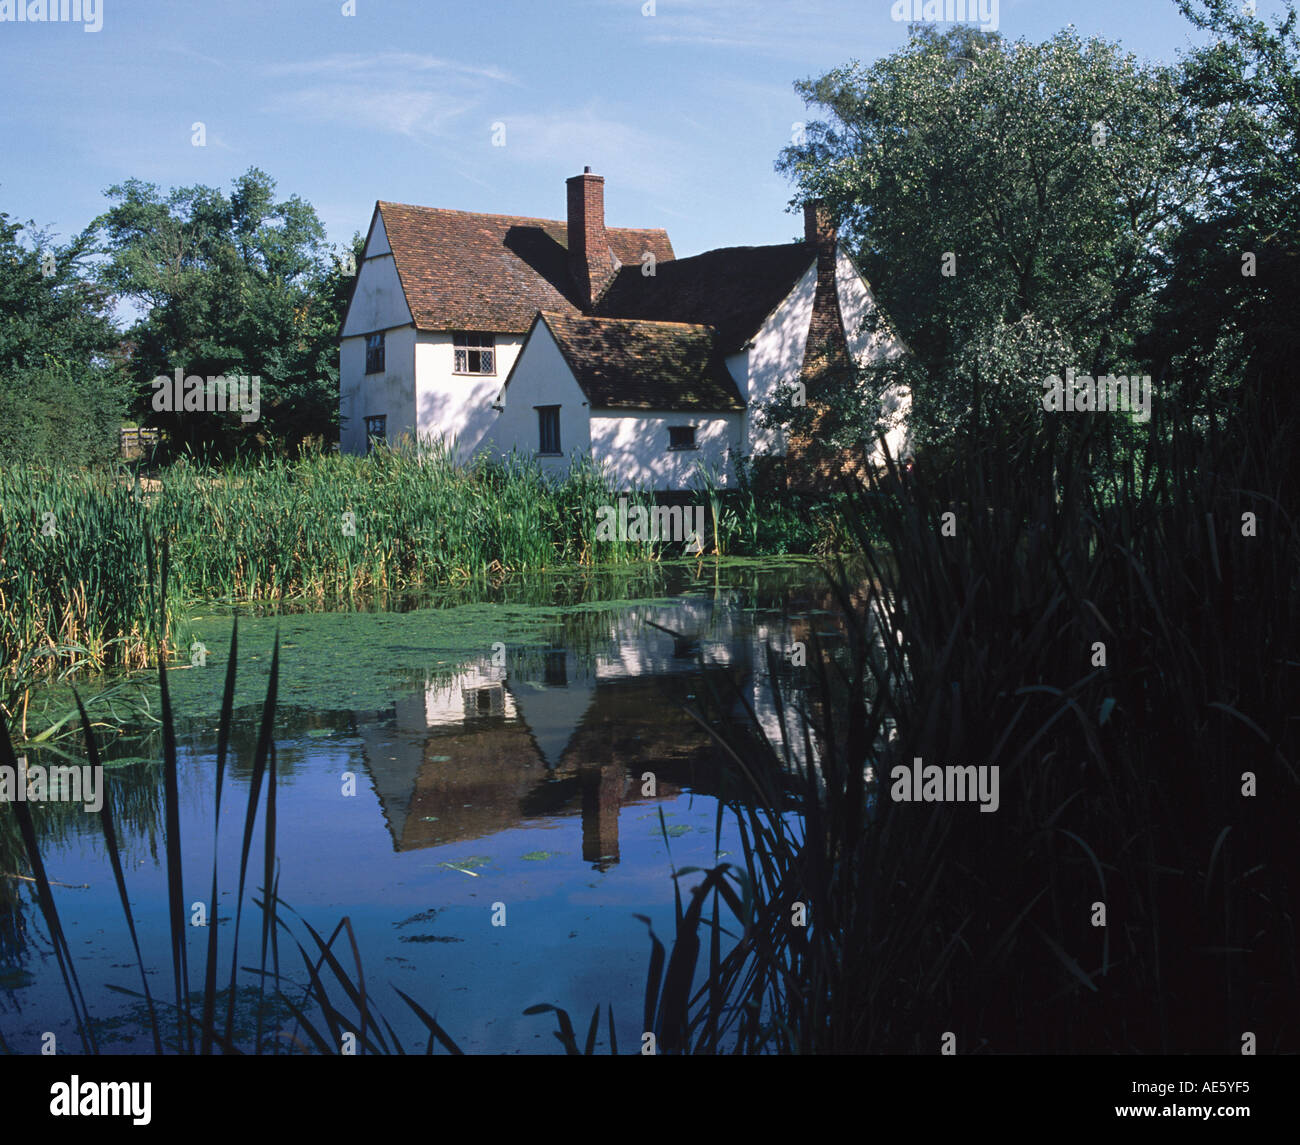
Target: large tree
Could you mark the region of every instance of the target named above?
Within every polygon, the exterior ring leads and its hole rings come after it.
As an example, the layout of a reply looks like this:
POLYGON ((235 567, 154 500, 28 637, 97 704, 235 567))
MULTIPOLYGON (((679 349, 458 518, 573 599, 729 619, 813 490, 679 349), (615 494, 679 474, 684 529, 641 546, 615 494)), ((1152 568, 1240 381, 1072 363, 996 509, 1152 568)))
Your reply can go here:
MULTIPOLYGON (((1171 251, 1167 283, 1160 296, 1158 317, 1146 341, 1148 352, 1175 382, 1179 409, 1196 414, 1207 433, 1225 425, 1244 400, 1256 402, 1257 424, 1295 433, 1300 410, 1295 364, 1300 357, 1300 174, 1300 40, 1295 9, 1289 5, 1272 26, 1228 0, 1179 0, 1180 9, 1199 27, 1214 32, 1214 40, 1189 55, 1182 87, 1185 98, 1218 126, 1205 166, 1209 175, 1205 197, 1184 213, 1180 233, 1171 251)), ((1275 446, 1290 457, 1290 478, 1282 492, 1293 499, 1300 495, 1300 462, 1292 435, 1275 446)))
POLYGON ((82 464, 105 461, 117 451, 118 433, 131 396, 117 353, 120 336, 111 318, 111 300, 88 279, 87 261, 94 248, 91 233, 84 232, 61 246, 29 222, 25 227, 0 212, 0 462, 20 460, 82 464))
MULTIPOLYGON (((821 118, 809 125, 805 141, 785 148, 777 167, 798 182, 796 201, 823 198, 911 356, 872 378, 876 389, 903 379, 913 385, 915 429, 931 441, 1025 425, 1042 393, 1043 371, 1129 374, 1136 337, 1149 323, 1171 233, 1182 212, 1204 194, 1205 172, 1194 163, 1206 118, 1180 89, 1177 69, 1140 63, 1113 44, 1063 31, 1044 44, 1010 41, 965 25, 944 32, 920 24, 905 48, 867 67, 854 63, 796 85, 821 118)), ((848 441, 871 436, 873 408, 861 400, 853 378, 832 377, 807 408, 834 412, 821 429, 848 441)))
POLYGON ((174 447, 221 456, 240 449, 285 448, 311 437, 331 438, 337 431, 337 333, 350 280, 337 259, 331 259, 323 227, 311 205, 295 195, 277 202, 273 179, 255 167, 235 180, 230 196, 204 186, 174 189, 165 195, 154 185, 132 180, 107 191, 114 205, 96 221, 109 258, 99 274, 106 288, 133 301, 145 312, 129 334, 136 344, 131 362, 140 411, 153 423, 166 427, 174 447), (179 369, 186 375, 260 377, 261 419, 244 423, 237 414, 216 415, 154 410, 151 380, 179 369))

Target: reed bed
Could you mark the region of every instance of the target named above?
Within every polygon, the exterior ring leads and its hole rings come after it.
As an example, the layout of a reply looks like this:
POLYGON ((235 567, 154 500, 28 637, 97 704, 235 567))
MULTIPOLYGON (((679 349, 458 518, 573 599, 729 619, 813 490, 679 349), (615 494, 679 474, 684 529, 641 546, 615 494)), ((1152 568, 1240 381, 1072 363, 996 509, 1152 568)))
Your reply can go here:
MULTIPOLYGON (((1241 1053, 1248 1034, 1261 1054, 1300 1049, 1294 831, 1300 815, 1300 729, 1294 716, 1300 628, 1300 532, 1289 466, 1296 427, 1259 416, 1248 399, 1230 427, 1210 439, 1154 419, 1141 448, 1110 454, 1083 438, 974 450, 942 469, 921 463, 906 480, 893 466, 855 494, 848 521, 872 570, 868 585, 832 574, 849 640, 848 656, 824 654, 813 632, 803 700, 775 741, 722 668, 704 670, 698 718, 716 739, 729 781, 718 809, 738 820, 742 855, 710 870, 673 870, 676 910, 671 946, 651 932, 643 1022, 659 1053, 1241 1053), (999 810, 985 815, 975 803, 894 802, 891 769, 914 762, 1000 767, 999 810), (871 542, 884 536, 890 559, 877 560, 871 542)), ((347 920, 326 939, 308 926, 294 1008, 306 1046, 330 1054, 352 1033, 363 1052, 402 1052, 397 1035, 377 1011, 359 965, 335 952, 347 920)), ((274 891, 274 667, 255 758, 239 877, 241 902, 261 790, 265 787, 260 982, 274 998, 284 994, 275 936, 289 932, 274 891)), ((201 1007, 191 1005, 183 950, 174 949, 175 1045, 233 1052, 230 1012, 236 981, 221 992, 210 947, 201 1007)), ((24 848, 75 1012, 84 1006, 24 805, 19 813, 24 848)), ((566 1053, 593 1053, 602 1013, 593 1012, 582 1047, 568 1013, 546 1002, 527 1012, 553 1015, 566 1053)), ((175 747, 164 686, 168 877, 175 856, 175 747)), ((456 1045, 414 999, 400 995, 428 1032, 427 1049, 456 1045)), ((229 683, 218 752, 229 745, 229 683)), ((0 713, 0 763, 13 758, 0 713)))
MULTIPOLYGON (((219 469, 180 461, 146 484, 125 471, 85 472, 17 466, 0 471, 0 676, 42 676, 74 666, 141 668, 158 647, 175 656, 184 609, 193 601, 330 601, 354 596, 390 594, 573 565, 624 564, 659 555, 642 544, 596 539, 597 507, 617 500, 609 484, 590 463, 577 464, 564 480, 548 480, 532 462, 517 457, 459 467, 446 449, 379 449, 365 458, 322 455, 238 463, 219 469), (170 551, 172 588, 166 609, 150 609, 150 555, 161 545, 170 551)), ((632 504, 651 500, 634 491, 632 504)))
POLYGON ((1300 969, 1297 965, 1295 828, 1300 816, 1300 726, 1295 719, 1300 638, 1300 532, 1288 467, 1297 428, 1262 417, 1247 397, 1228 431, 1207 439, 1154 421, 1140 450, 1112 457, 1083 440, 971 451, 940 472, 923 464, 906 480, 893 468, 857 495, 851 521, 874 567, 865 607, 838 581, 854 650, 847 663, 813 654, 797 744, 767 739, 756 719, 720 722, 744 697, 713 676, 704 713, 735 776, 744 864, 711 872, 694 893, 709 899, 679 914, 672 956, 654 940, 652 980, 677 968, 677 989, 647 996, 647 1018, 666 1049, 682 1052, 942 1053, 947 1034, 956 1053, 1241 1053, 1248 1033, 1261 1054, 1300 1050, 1300 969), (927 763, 1000 766, 1000 809, 987 815, 974 804, 894 802, 890 771, 920 758, 927 763), (718 918, 742 937, 725 956, 717 952, 718 918), (702 936, 712 947, 701 979, 692 979, 702 936), (868 538, 886 537, 890 560, 875 560, 868 538), (794 902, 806 904, 808 926, 791 925, 794 902), (956 535, 942 530, 943 513, 955 512, 956 535))

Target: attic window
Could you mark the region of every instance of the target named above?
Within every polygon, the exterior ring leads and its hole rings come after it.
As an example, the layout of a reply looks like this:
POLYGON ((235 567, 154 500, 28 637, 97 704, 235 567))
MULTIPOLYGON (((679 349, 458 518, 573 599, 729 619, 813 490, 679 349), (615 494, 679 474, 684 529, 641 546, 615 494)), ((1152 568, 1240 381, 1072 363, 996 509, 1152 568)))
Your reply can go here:
POLYGON ((495 350, 494 335, 490 333, 467 333, 455 333, 453 340, 455 361, 454 372, 460 374, 495 374, 495 350))
POLYGON ((695 438, 695 426, 669 426, 669 450, 692 450, 698 448, 695 438))
POLYGON ((384 332, 366 335, 366 374, 381 373, 385 371, 385 349, 384 332))

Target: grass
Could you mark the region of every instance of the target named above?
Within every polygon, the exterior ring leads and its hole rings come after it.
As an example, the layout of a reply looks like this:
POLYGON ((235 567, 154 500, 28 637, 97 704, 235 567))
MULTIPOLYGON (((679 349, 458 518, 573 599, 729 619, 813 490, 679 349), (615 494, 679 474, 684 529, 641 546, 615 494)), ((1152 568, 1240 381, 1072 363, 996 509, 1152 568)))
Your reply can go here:
POLYGON ((571 565, 629 563, 660 555, 640 544, 596 539, 597 508, 615 495, 591 464, 577 464, 563 481, 548 481, 534 464, 516 458, 461 467, 440 447, 415 450, 378 450, 367 458, 309 455, 299 460, 238 463, 219 470, 179 461, 147 486, 124 471, 75 471, 12 465, 0 473, 0 676, 21 681, 79 667, 139 669, 159 647, 170 657, 186 651, 181 619, 193 601, 340 601, 359 595, 381 596, 571 565), (148 562, 160 545, 171 553, 172 589, 164 609, 150 608, 148 562))

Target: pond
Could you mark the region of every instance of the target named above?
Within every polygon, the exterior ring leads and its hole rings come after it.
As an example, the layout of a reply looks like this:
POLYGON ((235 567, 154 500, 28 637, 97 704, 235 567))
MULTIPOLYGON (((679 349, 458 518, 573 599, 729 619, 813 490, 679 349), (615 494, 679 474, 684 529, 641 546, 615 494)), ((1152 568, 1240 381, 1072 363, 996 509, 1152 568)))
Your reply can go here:
MULTIPOLYGON (((594 1006, 612 1007, 621 1052, 639 1046, 650 939, 642 914, 671 946, 675 868, 742 860, 733 814, 718 807, 725 763, 710 729, 729 719, 755 719, 769 737, 779 737, 803 686, 796 644, 835 646, 844 637, 821 569, 807 561, 661 566, 614 578, 569 574, 493 591, 489 600, 403 602, 381 611, 305 612, 239 617, 237 717, 216 845, 223 982, 228 976, 239 858, 259 716, 277 627, 282 657, 275 724, 278 892, 291 932, 310 947, 300 918, 326 937, 345 916, 355 932, 368 992, 411 1052, 422 1051, 426 1034, 393 987, 418 1001, 467 1053, 561 1052, 552 1014, 524 1016, 527 1007, 546 1002, 568 1009, 581 1036, 594 1006)), ((152 1052, 139 1000, 112 987, 138 991, 140 979, 97 818, 76 807, 48 805, 35 810, 44 861, 102 1051, 152 1052)), ((207 922, 213 864, 216 724, 232 624, 229 614, 193 617, 194 662, 168 674, 178 724, 180 831, 187 919, 207 922)), ((173 999, 158 727, 138 723, 105 749, 123 864, 152 994, 164 1006, 173 999)), ((31 883, 0 879, 0 1032, 10 1053, 37 1053, 50 1032, 62 1053, 80 1049, 73 1016, 31 883)), ((259 963, 262 827, 258 818, 240 938, 241 967, 259 963)), ((189 989, 201 990, 208 929, 188 927, 189 989)), ((279 955, 286 980, 303 982, 303 961, 284 932, 279 955)), ((286 1045, 293 1021, 277 1011, 267 1023, 286 1045)), ((15 872, 21 859, 0 850, 0 870, 15 872)), ((152 680, 143 677, 140 694, 157 712, 152 680)), ((237 1033, 253 1041, 243 1006, 237 1033)), ((48 754, 28 748, 29 764, 48 754)))

